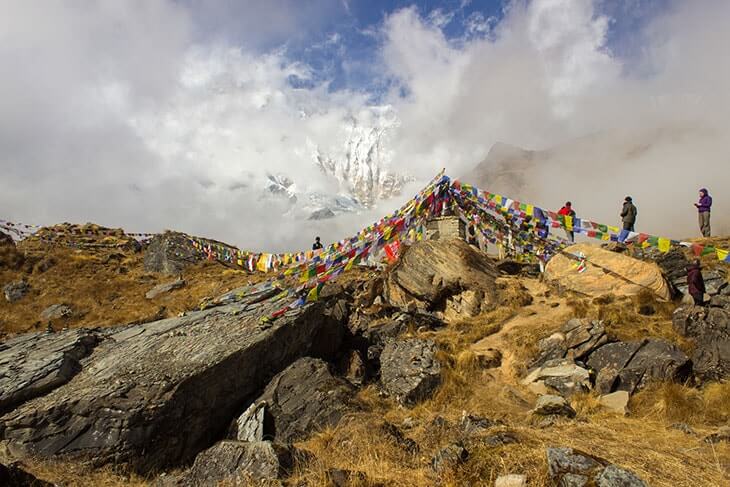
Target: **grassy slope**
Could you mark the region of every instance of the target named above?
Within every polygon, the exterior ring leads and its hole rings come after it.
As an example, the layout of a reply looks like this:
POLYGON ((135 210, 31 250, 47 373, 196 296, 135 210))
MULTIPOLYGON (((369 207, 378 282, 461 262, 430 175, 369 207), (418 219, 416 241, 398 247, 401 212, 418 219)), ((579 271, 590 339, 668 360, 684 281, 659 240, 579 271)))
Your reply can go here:
MULTIPOLYGON (((661 384, 632 398, 629 417, 619 417, 599 410, 595 396, 589 394, 573 399, 579 418, 544 429, 531 424, 529 412, 536 397, 519 384, 527 359, 535 353, 537 340, 556 330, 568 318, 574 316, 605 319, 609 331, 622 340, 656 336, 668 338, 690 352, 691 346, 672 331, 670 317, 673 306, 654 302, 648 297, 591 299, 559 295, 537 280, 507 280, 503 284, 504 305, 491 313, 451 325, 442 330, 422 334, 438 341, 444 367, 444 383, 434 398, 408 410, 379 395, 376 386, 365 387, 357 397, 364 410, 349 417, 336 427, 314 435, 300 446, 314 454, 314 459, 300 466, 291 484, 328 485, 325 472, 332 467, 365 472, 372 483, 400 486, 433 485, 440 480, 447 485, 493 485, 495 477, 509 473, 526 473, 531 486, 547 485, 546 446, 573 446, 634 470, 653 486, 717 486, 729 484, 730 448, 728 444, 709 445, 701 441, 703 435, 730 421, 730 384, 711 384, 700 390, 676 384, 661 384), (492 446, 473 438, 469 444, 471 455, 467 463, 437 480, 430 471, 429 460, 437 450, 457 439, 457 424, 464 411, 504 422, 481 436, 508 431, 521 440, 516 444, 492 446), (397 425, 410 424, 403 432, 418 442, 421 452, 409 454, 378 427, 385 420, 397 425), (504 356, 499 369, 479 369, 474 354, 480 348, 498 348, 504 356), (699 434, 689 435, 668 427, 679 421, 689 423, 699 434), (657 312, 651 316, 637 314, 641 304, 651 304, 657 312), (435 427, 432 422, 438 416, 445 418, 452 427, 435 427)), ((196 306, 204 296, 213 296, 257 278, 210 263, 199 264, 184 274, 189 286, 153 301, 144 299, 144 293, 158 283, 172 279, 143 272, 140 254, 126 253, 121 262, 104 263, 107 251, 79 251, 61 247, 51 249, 27 249, 28 253, 42 251, 42 258, 52 257, 57 263, 44 272, 27 270, 0 271, 0 284, 25 276, 35 291, 13 306, 0 299, 0 319, 6 333, 31 330, 45 306, 62 301, 85 313, 62 326, 106 326, 145 319, 165 305, 168 316, 196 306), (125 275, 118 272, 120 265, 129 269, 125 275)), ((119 474, 109 469, 90 471, 76 465, 39 464, 30 466, 39 476, 72 485, 146 485, 146 480, 119 474)))

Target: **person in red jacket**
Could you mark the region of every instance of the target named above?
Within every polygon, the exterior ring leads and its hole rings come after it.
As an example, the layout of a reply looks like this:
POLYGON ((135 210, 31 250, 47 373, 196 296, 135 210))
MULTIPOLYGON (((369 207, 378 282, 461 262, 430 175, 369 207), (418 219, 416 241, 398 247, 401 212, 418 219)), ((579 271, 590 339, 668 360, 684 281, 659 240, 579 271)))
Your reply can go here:
POLYGON ((687 274, 688 292, 693 298, 695 305, 704 305, 704 295, 706 291, 699 260, 697 260, 687 267, 687 274))
MULTIPOLYGON (((558 212, 559 215, 568 216, 574 218, 576 214, 572 208, 572 204, 569 200, 558 212)), ((566 229, 566 233, 570 241, 574 243, 574 231, 566 229)))

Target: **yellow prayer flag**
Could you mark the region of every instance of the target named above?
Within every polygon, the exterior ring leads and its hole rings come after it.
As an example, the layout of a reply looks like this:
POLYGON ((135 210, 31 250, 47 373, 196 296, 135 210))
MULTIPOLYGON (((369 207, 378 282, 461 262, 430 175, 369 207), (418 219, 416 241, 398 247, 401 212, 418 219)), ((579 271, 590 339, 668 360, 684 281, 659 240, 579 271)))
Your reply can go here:
POLYGON ((730 253, 729 251, 721 249, 716 249, 716 254, 718 258, 718 260, 723 261, 725 261, 730 253))
POLYGON ((658 241, 658 247, 661 252, 665 253, 669 251, 671 243, 669 239, 663 238, 659 238, 658 241))
POLYGON ((525 213, 530 216, 534 216, 534 207, 535 206, 527 204, 529 205, 526 205, 526 209, 525 213))
POLYGON ((266 267, 267 259, 266 254, 261 254, 256 266, 257 270, 261 271, 262 272, 266 272, 266 267))
POLYGON ((619 232, 619 228, 614 226, 607 226, 608 230, 612 233, 617 233, 619 232))
POLYGON ((568 215, 565 215, 565 228, 568 230, 572 230, 573 228, 573 217, 568 215))

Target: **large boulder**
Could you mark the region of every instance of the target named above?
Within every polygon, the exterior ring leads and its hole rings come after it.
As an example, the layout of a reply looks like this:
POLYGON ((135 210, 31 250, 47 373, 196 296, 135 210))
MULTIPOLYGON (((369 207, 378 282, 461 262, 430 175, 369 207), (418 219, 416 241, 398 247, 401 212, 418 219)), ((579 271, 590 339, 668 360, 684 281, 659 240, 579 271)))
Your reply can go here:
POLYGON ((80 360, 91 353, 99 339, 96 333, 82 328, 55 333, 31 334, 19 335, 0 344, 0 397, 0 415, 10 411, 23 402, 45 394, 67 382, 81 370, 80 360))
POLYGON ((388 273, 384 288, 386 298, 393 305, 405 308, 409 306, 431 311, 442 311, 447 318, 455 318, 466 316, 474 316, 496 301, 496 290, 495 280, 499 273, 494 263, 486 254, 458 239, 448 240, 434 240, 418 242, 404 251, 400 259, 388 273))
POLYGON ((222 484, 246 486, 278 479, 286 475, 291 471, 294 461, 292 448, 266 441, 244 442, 240 441, 224 440, 197 455, 191 468, 178 477, 174 482, 167 482, 166 485, 177 485, 183 487, 190 487, 207 486, 214 487, 222 484))
POLYGON ((197 262, 204 260, 204 254, 193 246, 189 238, 185 235, 180 233, 168 231, 162 234, 155 235, 150 241, 144 255, 144 267, 147 272, 158 272, 170 275, 179 275, 186 267, 197 262))
POLYGON ((313 433, 324 428, 336 425, 344 415, 351 411, 355 388, 345 380, 332 375, 326 362, 316 359, 307 357, 298 360, 272 379, 260 397, 256 400, 256 404, 265 404, 264 437, 288 443, 304 439, 313 433))
POLYGON ((441 382, 441 367, 436 355, 436 344, 432 341, 413 338, 402 340, 394 340, 387 343, 380 356, 381 372, 381 382, 385 390, 403 404, 412 405, 431 396, 441 382))
POLYGON ((605 460, 571 448, 547 448, 547 454, 548 472, 553 485, 564 486, 576 486, 619 487, 648 487, 648 485, 633 472, 609 463, 605 460))
POLYGON ((707 380, 717 380, 730 378, 730 308, 687 306, 676 309, 673 316, 673 326, 678 333, 693 340, 695 344, 694 351, 692 358, 694 372, 697 377, 707 380))
POLYGON ((546 266, 545 275, 548 280, 555 282, 564 288, 592 297, 610 294, 621 296, 636 295, 645 290, 650 290, 658 299, 671 300, 671 291, 663 276, 661 269, 654 263, 646 262, 618 253, 612 252, 587 243, 581 243, 569 247, 552 257, 546 266), (586 261, 585 271, 578 272, 576 264, 582 256, 586 261))
MULTIPOLYGON (((257 295, 237 303, 192 313, 185 316, 115 330, 95 350, 72 380, 45 395, 28 401, 0 418, 0 436, 13 456, 89 460, 97 464, 124 464, 141 473, 187 461, 222 435, 247 398, 266 385, 274 375, 302 356, 333 356, 343 340, 346 316, 331 312, 342 308, 322 301, 289 311, 273 322, 261 323, 260 317, 271 313, 281 306, 280 302, 251 303, 257 295)), ((26 340, 40 340, 46 335, 37 335, 26 340)))
POLYGON ((605 383, 599 392, 606 393, 621 390, 631 393, 653 381, 681 381, 687 378, 691 371, 691 360, 673 344, 663 340, 655 339, 645 339, 640 341, 609 343, 599 348, 588 357, 587 365, 600 375, 605 371, 610 371, 612 376, 600 379, 605 383))

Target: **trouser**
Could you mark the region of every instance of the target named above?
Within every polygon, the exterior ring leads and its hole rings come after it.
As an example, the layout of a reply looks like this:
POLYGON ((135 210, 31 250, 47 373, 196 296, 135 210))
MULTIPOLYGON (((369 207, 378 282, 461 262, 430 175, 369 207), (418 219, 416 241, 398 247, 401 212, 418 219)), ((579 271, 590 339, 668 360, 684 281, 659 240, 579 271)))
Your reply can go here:
POLYGON ((695 305, 702 306, 704 303, 704 296, 700 294, 692 294, 692 297, 694 301, 695 305))
POLYGON ((566 234, 568 238, 569 241, 574 242, 575 238, 574 236, 574 232, 569 230, 566 230, 566 234))
POLYGON ((634 232, 634 223, 627 222, 623 222, 623 228, 624 230, 634 232))
POLYGON ((708 211, 706 212, 701 212, 697 215, 699 215, 699 224, 701 232, 704 237, 711 237, 710 218, 710 212, 708 211))

